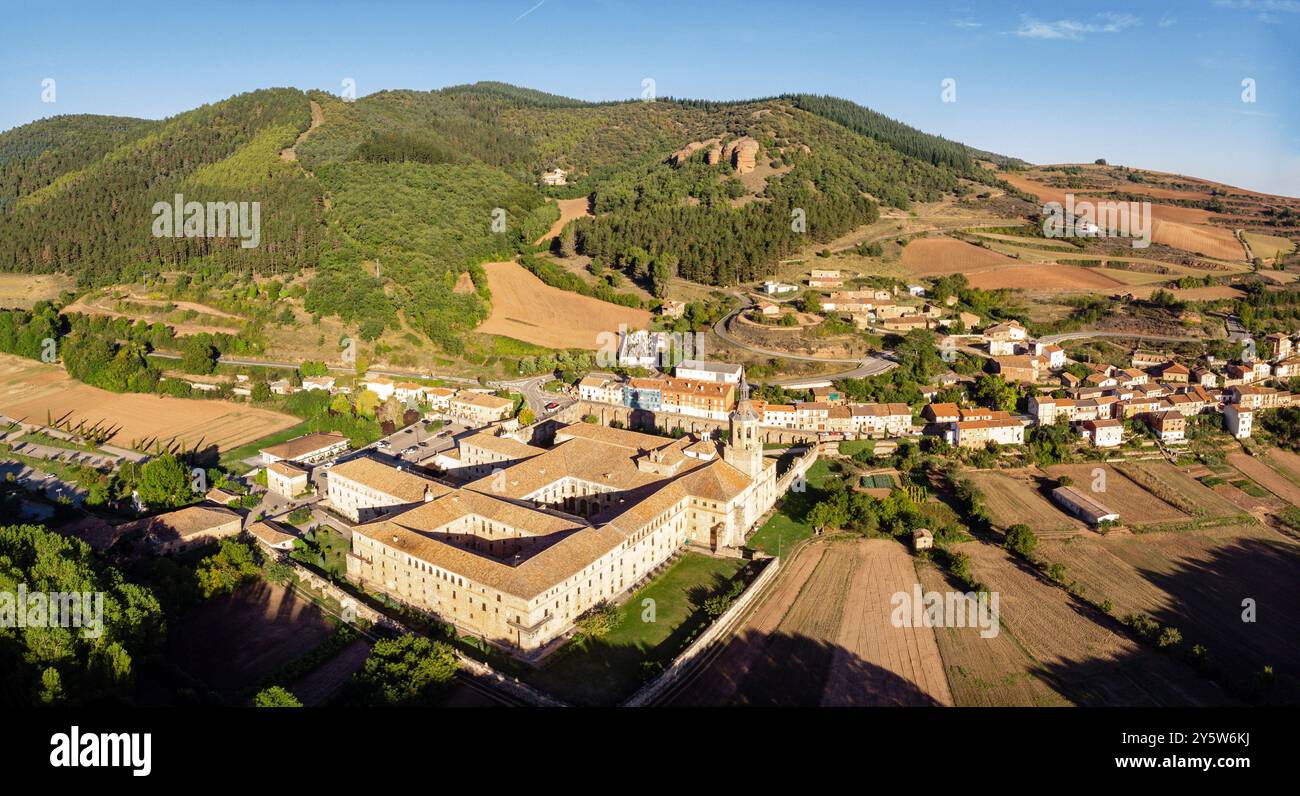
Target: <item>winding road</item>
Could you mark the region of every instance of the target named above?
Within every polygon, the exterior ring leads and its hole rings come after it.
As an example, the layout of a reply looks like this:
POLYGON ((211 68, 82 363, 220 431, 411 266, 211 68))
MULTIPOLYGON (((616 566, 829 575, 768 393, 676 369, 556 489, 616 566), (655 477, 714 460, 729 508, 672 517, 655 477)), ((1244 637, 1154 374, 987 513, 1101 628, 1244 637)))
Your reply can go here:
POLYGON ((896 362, 888 358, 892 356, 892 352, 885 352, 883 356, 870 356, 850 359, 801 355, 761 348, 743 342, 731 335, 728 328, 731 321, 742 312, 753 306, 753 301, 744 293, 732 292, 743 304, 715 323, 711 330, 723 341, 737 348, 763 356, 780 359, 855 365, 853 369, 827 374, 778 380, 772 383, 786 387, 819 386, 838 379, 859 378, 881 374, 897 366, 896 362))

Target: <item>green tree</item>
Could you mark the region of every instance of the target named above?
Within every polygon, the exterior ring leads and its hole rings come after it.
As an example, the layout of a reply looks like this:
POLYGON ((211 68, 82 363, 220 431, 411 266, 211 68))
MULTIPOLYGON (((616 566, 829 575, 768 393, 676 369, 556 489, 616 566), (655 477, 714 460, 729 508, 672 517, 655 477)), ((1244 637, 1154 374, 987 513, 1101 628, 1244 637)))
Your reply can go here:
POLYGON ((1022 524, 1016 524, 1007 529, 1004 543, 1005 547, 1021 557, 1026 559, 1030 558, 1036 549, 1037 537, 1029 526, 1022 524))
POLYGON ((399 637, 377 641, 362 670, 355 675, 350 687, 349 702, 370 706, 427 706, 433 704, 455 676, 459 665, 451 647, 443 642, 435 642, 423 636, 405 634, 399 637))
POLYGON ((254 707, 265 708, 302 707, 301 703, 296 696, 281 686, 272 686, 259 692, 254 699, 254 707))
POLYGON ((201 594, 206 598, 231 593, 243 583, 257 576, 259 571, 252 549, 245 543, 229 539, 222 539, 219 544, 218 551, 202 560, 195 571, 196 580, 201 594))
POLYGON ((136 487, 141 501, 149 508, 174 508, 192 502, 195 496, 190 480, 190 474, 184 465, 171 453, 166 453, 152 459, 142 466, 136 487))

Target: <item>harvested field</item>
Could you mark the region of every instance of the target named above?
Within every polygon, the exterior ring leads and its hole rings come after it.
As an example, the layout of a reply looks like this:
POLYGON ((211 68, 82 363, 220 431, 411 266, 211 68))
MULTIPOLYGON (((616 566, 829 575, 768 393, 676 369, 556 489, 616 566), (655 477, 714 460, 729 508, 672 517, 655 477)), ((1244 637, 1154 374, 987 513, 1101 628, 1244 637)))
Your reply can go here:
MULTIPOLYGON (((1166 288, 1178 301, 1204 301, 1224 299, 1241 299, 1245 294, 1241 289, 1227 285, 1212 286, 1193 288, 1166 288)), ((1148 299, 1159 288, 1155 286, 1133 288, 1130 292, 1137 298, 1148 299)))
POLYGON ((643 310, 625 307, 549 286, 516 262, 494 262, 483 264, 492 296, 491 316, 476 330, 483 333, 501 335, 550 348, 578 348, 596 350, 603 344, 599 334, 616 334, 621 324, 633 329, 648 327, 652 314, 643 310))
POLYGON ((1118 465, 1117 469, 1137 484, 1166 503, 1188 515, 1200 518, 1224 518, 1241 517, 1242 513, 1238 507, 1167 461, 1152 460, 1148 461, 1133 461, 1118 465))
POLYGON ((326 639, 333 631, 333 626, 316 605, 279 586, 258 579, 241 588, 233 595, 211 599, 189 614, 168 637, 168 657, 184 670, 197 677, 229 701, 238 702, 251 697, 248 691, 289 663, 301 657, 326 639))
POLYGON ((812 543, 796 556, 766 598, 742 625, 720 654, 677 699, 678 704, 803 705, 952 705, 952 698, 934 637, 930 628, 895 628, 890 620, 892 594, 911 591, 917 581, 908 552, 894 541, 853 539, 812 543))
MULTIPOLYGON (((1153 242, 1212 257, 1239 261, 1244 259, 1244 250, 1231 230, 1224 227, 1209 225, 1213 214, 1203 209, 1170 205, 1152 204, 1151 209, 1153 242)), ((1019 189, 1036 196, 1040 202, 1057 202, 1065 204, 1067 194, 1072 193, 1076 202, 1107 201, 1102 197, 1093 196, 1083 191, 1070 191, 1052 187, 1019 175, 999 173, 1000 177, 1019 189)), ((1087 217, 1094 221, 1093 214, 1081 213, 1081 217, 1087 217)))
POLYGON ((902 251, 902 265, 910 272, 920 276, 938 276, 959 273, 970 273, 1000 266, 1015 265, 1017 261, 993 251, 959 240, 948 238, 921 238, 910 242, 902 251))
POLYGON ((1125 283, 1097 269, 1057 264, 1018 264, 969 274, 970 287, 985 289, 1011 288, 1032 291, 1080 291, 1111 290, 1125 283))
MULTIPOLYGON (((1004 633, 988 638, 982 637, 978 627, 960 628, 935 628, 934 633, 951 688, 955 704, 960 707, 1053 706, 1069 706, 1071 702, 1056 691, 1036 673, 1036 665, 1010 634, 1004 633)), ((953 586, 934 564, 918 560, 915 565, 923 590, 941 592, 953 590, 953 586)))
POLYGON ((1290 480, 1261 460, 1244 453, 1238 452, 1227 457, 1228 463, 1261 486, 1290 504, 1300 506, 1300 486, 1290 480))
POLYGON ((166 445, 172 439, 188 448, 215 446, 220 452, 254 441, 299 423, 294 417, 229 401, 174 398, 151 394, 110 392, 75 381, 60 367, 0 353, 0 414, 41 424, 70 414, 70 422, 116 429, 116 433, 108 442, 119 447, 135 447, 152 438, 166 445))
POLYGON ((1300 483, 1300 454, 1276 446, 1268 450, 1265 455, 1270 465, 1294 482, 1300 483))
POLYGON ((1280 254, 1284 255, 1292 253, 1296 247, 1295 243, 1288 238, 1253 232, 1244 232, 1243 236, 1251 248, 1253 256, 1265 259, 1271 259, 1276 257, 1280 254))
POLYGON ((39 301, 57 298, 63 291, 72 289, 75 285, 72 279, 61 274, 16 274, 6 273, 0 275, 0 309, 16 308, 21 309, 30 309, 39 301))
POLYGON ((1034 478, 1042 475, 1036 471, 1017 471, 1002 470, 970 472, 969 476, 983 493, 994 523, 999 528, 1004 530, 1012 525, 1025 523, 1038 534, 1073 533, 1088 530, 1086 525, 1058 509, 1048 498, 1044 497, 1034 478))
POLYGON ((590 203, 588 197, 577 197, 579 198, 557 200, 557 204, 560 210, 560 216, 545 234, 536 241, 538 245, 547 240, 558 236, 566 224, 575 219, 592 216, 589 209, 590 203))
POLYGON ((1046 468, 1046 472, 1054 478, 1064 475, 1070 477, 1078 488, 1085 491, 1091 490, 1098 468, 1104 472, 1104 487, 1096 491, 1095 498, 1120 515, 1120 523, 1125 526, 1138 527, 1173 522, 1181 522, 1190 519, 1189 515, 1149 492, 1137 483, 1112 466, 1098 463, 1056 465, 1046 468))
POLYGON ((1243 260, 1245 256, 1244 249, 1230 230, 1218 227, 1196 226, 1162 220, 1158 216, 1153 220, 1152 242, 1212 257, 1229 260, 1243 260))
POLYGON ((1300 626, 1300 547, 1261 525, 1217 529, 1066 540, 1045 540, 1039 551, 1049 560, 1064 564, 1069 577, 1083 586, 1088 597, 1095 601, 1111 599, 1116 617, 1138 612, 1149 615, 1162 626, 1176 627, 1183 636, 1182 648, 1204 645, 1213 664, 1228 673, 1230 680, 1251 689, 1254 677, 1268 664, 1278 675, 1270 701, 1294 703, 1300 696, 1300 643, 1294 630, 1300 626), (1254 599, 1257 610, 1255 622, 1243 622, 1243 599, 1254 599))
POLYGON ((1000 595, 1001 634, 1010 635, 1036 664, 1035 674, 1074 704, 1093 706, 1158 706, 1224 704, 1230 701, 1217 686, 1196 674, 1190 667, 1131 640, 1115 620, 1088 606, 1015 559, 1004 549, 978 541, 961 544, 957 549, 970 555, 973 576, 1000 595))

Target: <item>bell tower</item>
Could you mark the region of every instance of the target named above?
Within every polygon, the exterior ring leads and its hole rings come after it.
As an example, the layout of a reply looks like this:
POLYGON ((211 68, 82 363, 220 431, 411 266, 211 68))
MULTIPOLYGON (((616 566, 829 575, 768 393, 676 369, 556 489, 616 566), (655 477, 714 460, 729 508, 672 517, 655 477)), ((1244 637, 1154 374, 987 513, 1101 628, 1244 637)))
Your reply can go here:
POLYGON ((742 374, 737 405, 729 417, 730 438, 724 454, 725 460, 753 480, 758 480, 763 468, 763 451, 759 428, 761 420, 750 399, 750 392, 746 377, 742 374))

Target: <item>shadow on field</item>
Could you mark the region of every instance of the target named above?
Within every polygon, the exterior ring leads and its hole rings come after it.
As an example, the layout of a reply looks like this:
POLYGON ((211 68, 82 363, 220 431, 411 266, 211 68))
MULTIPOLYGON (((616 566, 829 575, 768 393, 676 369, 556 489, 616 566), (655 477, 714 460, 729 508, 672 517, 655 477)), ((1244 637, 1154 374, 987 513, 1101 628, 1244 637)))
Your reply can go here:
POLYGON ((261 681, 323 642, 333 631, 333 626, 315 605, 280 586, 257 579, 243 586, 231 595, 207 600, 187 615, 169 634, 165 657, 184 672, 200 681, 228 703, 241 703, 261 681))
POLYGON ((1176 627, 1184 638, 1175 655, 1191 657, 1192 646, 1199 644, 1206 649, 1203 662, 1193 661, 1200 670, 1221 678, 1233 694, 1250 702, 1300 705, 1300 582, 1300 548, 1287 542, 1245 537, 1216 549, 1211 559, 1183 558, 1170 573, 1138 569, 1144 578, 1176 598, 1168 608, 1151 614, 1162 627, 1176 627), (1253 601, 1254 621, 1244 621, 1249 601, 1253 601), (1264 674, 1266 665, 1272 667, 1272 676, 1264 674))
POLYGON ((875 706, 939 706, 938 702, 910 681, 864 660, 843 647, 803 636, 784 633, 759 633, 752 630, 730 640, 717 659, 710 663, 671 703, 675 706, 754 706, 758 707, 875 706))
MULTIPOLYGON (((1120 706, 1232 704, 1236 702, 1295 705, 1300 702, 1300 639, 1296 614, 1300 601, 1300 550, 1287 542, 1245 538, 1218 547, 1209 558, 1184 557, 1169 571, 1137 567, 1137 575, 1171 596, 1168 606, 1145 615, 1154 622, 1145 635, 1130 627, 1124 610, 1118 607, 1114 618, 1081 603, 1075 608, 1142 645, 1141 653, 1118 659, 1093 658, 1043 666, 1036 673, 1079 704, 1120 706), (1156 640, 1171 627, 1181 639, 1160 649, 1156 640), (1243 621, 1245 600, 1254 600, 1255 621, 1243 621)), ((1092 594, 1098 601, 1112 595, 1092 594)))

